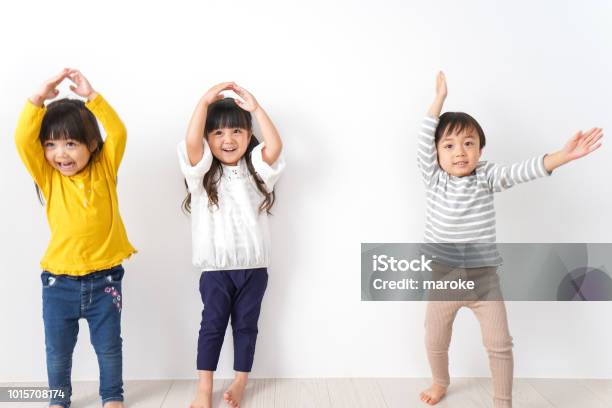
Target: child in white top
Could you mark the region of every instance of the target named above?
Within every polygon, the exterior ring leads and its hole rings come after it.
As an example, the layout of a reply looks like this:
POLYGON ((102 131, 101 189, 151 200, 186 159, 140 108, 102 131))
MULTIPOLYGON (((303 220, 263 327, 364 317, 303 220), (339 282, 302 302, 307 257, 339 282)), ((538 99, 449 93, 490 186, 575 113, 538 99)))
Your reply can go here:
POLYGON ((274 186, 285 166, 280 136, 269 117, 250 93, 232 81, 214 86, 200 99, 190 122, 186 138, 178 147, 179 162, 186 181, 188 195, 183 204, 185 210, 191 212, 192 224, 193 264, 201 269, 200 290, 204 306, 198 344, 197 366, 200 380, 196 397, 192 403, 193 408, 211 407, 212 402, 212 382, 228 321, 231 315, 234 341, 234 367, 236 374, 234 381, 224 394, 225 402, 232 407, 239 407, 253 361, 259 313, 267 282, 267 268, 271 254, 267 218, 275 199, 274 186), (259 144, 252 133, 251 115, 255 117, 260 126, 263 142, 259 144), (240 99, 224 98, 223 91, 234 91, 240 99))

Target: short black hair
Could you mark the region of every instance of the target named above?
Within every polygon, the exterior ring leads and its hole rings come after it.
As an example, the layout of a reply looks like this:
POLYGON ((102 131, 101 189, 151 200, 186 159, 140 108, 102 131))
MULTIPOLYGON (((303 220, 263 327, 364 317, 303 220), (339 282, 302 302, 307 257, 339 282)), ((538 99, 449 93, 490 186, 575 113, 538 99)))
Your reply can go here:
POLYGON ((437 145, 440 140, 445 134, 454 132, 459 133, 465 130, 473 129, 478 133, 479 141, 479 148, 482 149, 486 143, 486 138, 484 132, 478 122, 473 117, 466 113, 462 112, 446 112, 440 116, 438 125, 435 132, 435 144, 437 145))

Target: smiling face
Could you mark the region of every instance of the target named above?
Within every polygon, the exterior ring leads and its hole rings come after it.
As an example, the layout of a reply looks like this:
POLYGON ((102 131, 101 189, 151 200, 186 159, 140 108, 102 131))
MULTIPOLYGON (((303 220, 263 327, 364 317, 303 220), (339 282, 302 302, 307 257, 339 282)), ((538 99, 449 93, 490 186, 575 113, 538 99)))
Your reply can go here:
POLYGON ((237 127, 235 128, 223 128, 215 129, 207 134, 207 140, 212 153, 221 163, 232 166, 237 165, 239 161, 244 155, 250 142, 251 135, 249 130, 237 127))
POLYGON ((460 177, 466 176, 472 174, 477 165, 481 155, 481 150, 478 133, 473 127, 468 127, 456 132, 446 132, 438 142, 436 147, 439 165, 446 172, 453 176, 460 177))
POLYGON ((77 174, 87 166, 91 157, 92 151, 84 144, 72 139, 51 139, 44 142, 43 146, 45 157, 49 164, 60 172, 63 176, 71 176, 77 174))
POLYGON ((49 104, 41 125, 40 139, 44 152, 45 158, 52 167, 56 169, 64 176, 72 176, 83 170, 94 156, 99 153, 104 143, 95 117, 92 112, 88 110, 83 101, 70 99, 60 99, 49 104))
POLYGON ((225 98, 214 102, 208 108, 204 132, 207 141, 212 153, 217 160, 224 164, 233 166, 238 164, 241 158, 245 155, 251 139, 252 131, 252 125, 251 114, 237 105, 233 98, 225 98))

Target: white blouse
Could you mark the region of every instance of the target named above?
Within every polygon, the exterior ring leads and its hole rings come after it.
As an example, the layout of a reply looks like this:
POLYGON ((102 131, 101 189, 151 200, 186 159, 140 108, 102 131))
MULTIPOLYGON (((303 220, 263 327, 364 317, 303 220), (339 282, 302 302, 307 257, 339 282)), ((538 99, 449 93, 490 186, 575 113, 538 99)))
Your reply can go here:
MULTIPOLYGON (((188 190, 191 194, 191 207, 193 264, 203 271, 260 268, 269 266, 270 257, 270 243, 268 227, 268 217, 265 211, 259 213, 259 207, 264 197, 257 188, 255 181, 249 172, 244 158, 235 166, 223 165, 223 174, 217 186, 218 198, 218 206, 209 207, 207 191, 203 188, 203 178, 212 165, 213 156, 208 144, 204 143, 204 153, 200 162, 192 166, 187 155, 186 143, 183 139, 178 146, 178 153, 181 170, 187 182, 188 190)), ((252 150, 251 159, 255 170, 263 181, 268 192, 272 192, 273 188, 285 166, 285 162, 282 154, 271 167, 262 158, 263 142, 252 150)))

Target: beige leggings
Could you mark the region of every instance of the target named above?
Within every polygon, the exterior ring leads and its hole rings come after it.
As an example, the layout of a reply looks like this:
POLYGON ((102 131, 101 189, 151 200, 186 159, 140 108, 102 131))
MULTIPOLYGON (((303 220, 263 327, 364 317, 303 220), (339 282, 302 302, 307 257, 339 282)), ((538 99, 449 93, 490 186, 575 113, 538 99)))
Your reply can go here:
POLYGON ((427 352, 434 383, 444 386, 448 386, 450 382, 448 366, 448 351, 451 339, 453 321, 459 309, 465 306, 472 310, 480 323, 483 343, 488 353, 492 377, 494 408, 507 408, 512 406, 513 358, 512 349, 513 343, 509 332, 505 305, 503 301, 477 300, 452 300, 450 301, 430 301, 427 306, 425 325, 426 334, 425 339, 427 352))

